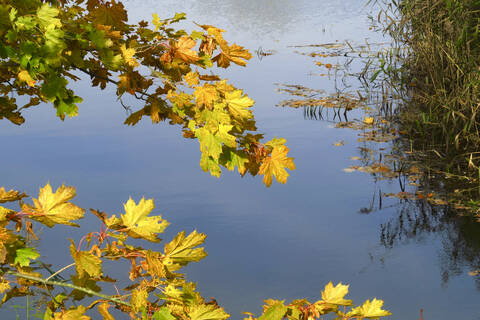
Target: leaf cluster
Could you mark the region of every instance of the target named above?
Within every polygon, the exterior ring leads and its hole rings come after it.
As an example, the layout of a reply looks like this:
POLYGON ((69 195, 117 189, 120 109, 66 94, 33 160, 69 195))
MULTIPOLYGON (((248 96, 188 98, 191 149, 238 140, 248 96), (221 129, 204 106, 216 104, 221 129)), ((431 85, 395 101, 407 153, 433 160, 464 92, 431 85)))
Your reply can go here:
POLYGON ((144 117, 150 118, 153 124, 165 121, 181 127, 185 138, 198 138, 201 154, 200 167, 215 176, 220 176, 222 167, 232 170, 236 168, 242 176, 246 173, 264 175, 264 182, 269 186, 274 176, 279 183, 285 183, 288 176, 286 169, 295 169, 292 158, 287 157, 288 148, 278 143, 261 142, 263 135, 254 133, 257 129, 251 108, 255 102, 248 96, 213 73, 205 71, 211 67, 228 68, 233 64, 243 66, 252 56, 249 51, 237 44, 228 44, 223 35, 225 31, 209 25, 198 25, 199 29, 191 32, 174 28, 175 23, 185 19, 185 14, 176 14, 173 18, 163 19, 154 13, 152 22, 141 21, 137 24, 128 23, 126 10, 121 2, 113 0, 68 0, 56 1, 24 0, 20 1, 4 0, 0 3, 0 91, 0 119, 5 118, 16 124, 22 124, 25 120, 22 113, 25 109, 44 103, 51 103, 60 119, 77 116, 82 99, 69 87, 69 83, 88 76, 92 85, 103 90, 109 85, 116 87, 116 95, 129 114, 125 121, 126 125, 135 125, 144 117), (125 96, 133 96, 140 106, 135 107, 124 105, 125 96), (22 106, 18 105, 16 96, 29 96, 29 102, 22 106))
MULTIPOLYGON (((32 295, 43 298, 44 319, 66 320, 73 319, 89 320, 91 312, 95 309, 106 320, 116 319, 108 309, 114 308, 121 313, 129 315, 131 319, 161 319, 222 320, 230 317, 214 300, 206 301, 195 289, 195 284, 187 281, 181 269, 190 263, 199 261, 207 255, 202 245, 207 236, 195 230, 188 235, 183 231, 179 233, 169 242, 165 242, 161 251, 147 249, 132 243, 132 238, 157 243, 163 241, 158 237, 169 224, 159 215, 151 215, 155 208, 153 199, 142 199, 137 203, 130 198, 124 205, 124 212, 119 215, 109 215, 98 210, 90 209, 91 213, 97 217, 102 226, 99 231, 88 233, 77 242, 71 239, 69 249, 73 263, 54 272, 46 262, 42 262, 40 254, 31 244, 31 239, 38 239, 34 231, 34 225, 39 223, 51 228, 59 225, 78 226, 75 222, 84 216, 85 210, 70 202, 75 196, 75 188, 62 185, 54 192, 48 184, 40 189, 38 198, 32 198, 32 205, 24 201, 27 196, 19 191, 0 189, 0 203, 18 203, 19 211, 0 206, 0 293, 4 293, 0 305, 14 298, 32 295), (110 261, 119 266, 123 260, 129 267, 128 277, 131 284, 111 295, 104 294, 108 286, 116 288, 115 283, 120 283, 120 279, 115 279, 107 274, 105 264, 110 261), (60 275, 69 269, 69 279, 60 275), (58 289, 64 289, 59 294, 58 289)), ((295 300, 287 305, 282 301, 266 299, 263 314, 256 319, 252 313, 246 313, 251 320, 294 320, 317 319, 326 314, 335 313, 338 319, 377 319, 391 314, 382 309, 383 301, 374 299, 347 312, 345 308, 354 304, 345 298, 349 287, 340 283, 335 286, 330 282, 321 293, 321 300, 311 303, 305 299, 295 300)))

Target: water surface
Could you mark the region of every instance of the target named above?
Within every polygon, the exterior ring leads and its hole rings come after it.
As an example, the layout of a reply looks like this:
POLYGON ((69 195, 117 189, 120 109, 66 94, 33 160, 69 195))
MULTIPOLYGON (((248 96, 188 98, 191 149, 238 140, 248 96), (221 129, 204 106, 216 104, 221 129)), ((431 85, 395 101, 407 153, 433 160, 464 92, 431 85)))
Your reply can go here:
MULTIPOLYGON (((149 20, 154 11, 166 18, 181 10, 190 18, 183 25, 190 30, 195 27, 192 21, 214 25, 227 30, 225 37, 250 49, 276 50, 276 54, 260 59, 256 55, 245 69, 235 66, 221 73, 256 101, 254 112, 258 126, 268 139, 277 136, 286 138, 297 167, 286 185, 274 185, 267 189, 258 177, 241 177, 226 171, 219 180, 202 172, 199 166, 200 155, 198 141, 184 140, 179 129, 166 124, 152 125, 148 119, 133 128, 122 125, 125 115, 111 88, 102 92, 89 88, 89 83, 76 83, 77 94, 85 98, 77 118, 59 121, 50 105, 26 112, 26 124, 18 128, 5 121, 0 122, 4 154, 0 161, 2 185, 22 189, 33 195, 49 180, 55 187, 63 183, 77 187, 79 206, 97 208, 110 213, 119 213, 130 195, 137 200, 143 196, 155 198, 157 209, 171 224, 164 238, 169 239, 178 231, 196 229, 208 235, 206 246, 209 256, 203 261, 188 267, 188 279, 197 282, 199 291, 206 297, 212 296, 236 319, 242 319, 241 311, 259 313, 264 299, 320 298, 322 287, 330 281, 350 284, 350 297, 356 304, 373 297, 385 299, 385 308, 393 313, 392 319, 417 319, 422 307, 425 319, 480 319, 478 284, 467 274, 478 251, 466 249, 479 246, 479 238, 462 236, 476 233, 439 209, 435 212, 414 204, 387 199, 380 210, 376 199, 371 214, 359 214, 360 209, 370 207, 374 193, 399 191, 396 182, 375 182, 366 173, 345 173, 342 169, 352 165, 350 157, 359 154, 356 132, 332 128, 331 122, 305 119, 302 111, 275 107, 285 96, 276 92, 276 83, 300 84, 333 91, 334 80, 313 75, 317 70, 311 58, 295 53, 297 49, 289 46, 349 40, 353 43, 384 41, 381 35, 370 32, 367 16, 371 10, 358 0, 293 1, 289 0, 269 0, 125 1, 132 21, 149 20), (382 238, 382 226, 389 225, 399 234, 388 241, 382 238), (407 230, 411 222, 417 220, 424 223, 424 229, 407 230), (349 141, 342 148, 331 145, 338 140, 349 141)), ((42 251, 53 262, 63 263, 68 255, 67 247, 57 246, 58 240, 71 237, 77 240, 90 228, 99 228, 95 219, 87 218, 82 230, 61 229, 54 234, 45 230, 42 251)))

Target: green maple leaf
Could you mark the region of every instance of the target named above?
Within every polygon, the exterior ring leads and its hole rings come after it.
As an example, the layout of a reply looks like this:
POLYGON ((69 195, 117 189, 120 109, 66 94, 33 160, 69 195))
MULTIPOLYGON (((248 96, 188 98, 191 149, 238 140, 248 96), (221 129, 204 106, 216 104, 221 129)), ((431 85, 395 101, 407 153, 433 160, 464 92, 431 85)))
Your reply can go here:
POLYGON ((178 233, 176 237, 169 243, 165 244, 165 252, 166 258, 174 264, 185 265, 191 262, 198 261, 202 259, 207 256, 207 253, 205 252, 203 247, 197 248, 200 245, 205 241, 206 235, 199 233, 195 230, 185 237, 185 231, 178 233))
POLYGON ((196 306, 192 307, 188 314, 191 320, 221 320, 226 319, 231 316, 221 308, 215 305, 209 305, 203 304, 196 306))
POLYGON ((31 260, 35 260, 40 257, 40 254, 33 248, 21 248, 16 250, 16 256, 14 262, 15 264, 19 264, 22 267, 26 267, 30 265, 31 260))
POLYGON ((61 20, 57 18, 55 18, 59 15, 59 11, 57 8, 53 7, 46 3, 45 2, 37 11, 37 15, 39 22, 40 26, 43 28, 47 28, 53 26, 57 27, 61 27, 62 25, 61 20))
POLYGON ((284 305, 283 301, 276 301, 268 307, 266 311, 257 319, 260 320, 281 320, 284 316, 287 311, 287 307, 284 305))
POLYGON ((125 214, 121 214, 121 222, 127 229, 127 234, 135 238, 142 238, 154 242, 158 242, 157 234, 162 233, 169 224, 169 223, 160 216, 149 216, 150 213, 155 207, 153 199, 146 200, 143 197, 137 205, 131 198, 124 204, 125 214))
POLYGON ((160 309, 156 311, 153 315, 153 320, 174 320, 176 319, 171 313, 169 309, 165 307, 161 307, 160 309))
POLYGON ((67 187, 63 185, 57 189, 55 193, 53 192, 49 182, 45 187, 40 189, 39 195, 38 199, 33 198, 35 208, 25 204, 22 206, 22 210, 27 213, 30 213, 29 217, 52 228, 56 224, 62 224, 74 226, 79 226, 71 221, 83 218, 85 210, 68 201, 74 198, 76 194, 75 187, 67 187))
POLYGON ((83 278, 85 274, 87 274, 92 277, 96 278, 100 277, 102 273, 101 266, 102 260, 91 252, 83 251, 77 251, 75 247, 74 242, 70 240, 71 244, 70 247, 70 251, 71 255, 74 260, 76 268, 79 278, 83 278))

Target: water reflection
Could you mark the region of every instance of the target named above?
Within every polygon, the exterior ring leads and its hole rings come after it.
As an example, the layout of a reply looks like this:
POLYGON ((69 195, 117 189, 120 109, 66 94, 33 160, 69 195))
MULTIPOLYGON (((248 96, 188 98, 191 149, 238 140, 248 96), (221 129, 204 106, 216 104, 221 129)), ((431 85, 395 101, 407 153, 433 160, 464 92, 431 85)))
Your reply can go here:
MULTIPOLYGON (((439 253, 440 266, 442 271, 442 282, 445 286, 451 277, 463 274, 467 271, 474 273, 480 269, 480 224, 468 217, 460 217, 457 212, 447 207, 440 207, 432 205, 424 201, 416 201, 404 200, 398 207, 397 214, 386 223, 381 224, 381 229, 380 240, 381 244, 387 248, 391 248, 405 244, 410 241, 422 242, 428 235, 437 234, 441 237, 441 247, 439 253)), ((476 276, 473 278, 480 291, 480 277, 476 276)))
MULTIPOLYGON (((300 53, 312 57, 317 66, 327 66, 324 74, 316 74, 328 78, 333 84, 332 92, 290 84, 280 85, 278 91, 289 94, 291 98, 281 102, 278 106, 294 108, 303 108, 304 117, 309 120, 320 120, 331 123, 336 129, 345 128, 357 131, 358 135, 357 144, 358 155, 351 158, 360 163, 344 170, 348 172, 359 171, 370 174, 374 184, 374 189, 370 200, 356 212, 360 214, 369 214, 391 208, 396 212, 386 221, 380 224, 379 241, 384 248, 391 250, 411 242, 422 243, 433 236, 441 239, 438 262, 441 270, 441 282, 445 287, 451 278, 469 272, 480 291, 480 224, 475 218, 463 216, 456 210, 446 205, 447 194, 460 184, 446 180, 444 176, 426 171, 423 166, 430 158, 410 152, 412 147, 409 142, 401 133, 404 129, 397 123, 397 111, 402 100, 385 78, 370 82, 376 71, 373 67, 378 60, 373 51, 367 52, 364 47, 352 47, 346 43, 318 45, 300 53), (385 207, 386 197, 396 198, 385 207), (392 190, 392 186, 395 191, 388 193, 382 192, 383 188, 392 190)), ((384 262, 384 257, 376 257, 379 262, 384 262)))

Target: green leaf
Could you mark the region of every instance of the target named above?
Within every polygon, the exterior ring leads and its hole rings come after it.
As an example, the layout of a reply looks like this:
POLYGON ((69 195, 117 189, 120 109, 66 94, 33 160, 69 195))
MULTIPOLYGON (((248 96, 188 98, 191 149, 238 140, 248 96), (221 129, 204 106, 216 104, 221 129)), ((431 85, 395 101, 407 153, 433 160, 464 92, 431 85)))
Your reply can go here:
POLYGON ((58 8, 53 7, 46 3, 45 2, 37 11, 37 18, 38 16, 40 26, 45 29, 52 26, 59 27, 63 26, 60 20, 61 19, 55 18, 58 16, 59 12, 58 8))
POLYGON ((287 311, 287 307, 285 306, 283 302, 279 301, 271 305, 270 305, 266 311, 257 319, 260 320, 281 320, 284 316, 287 311))
POLYGON ((161 307, 160 309, 156 311, 153 315, 153 319, 156 320, 175 320, 175 318, 171 313, 166 307, 161 307))
POLYGON ((40 255, 36 250, 35 248, 21 248, 16 250, 16 256, 14 262, 15 264, 19 264, 22 267, 26 267, 30 265, 31 260, 35 260, 40 257, 40 255))

